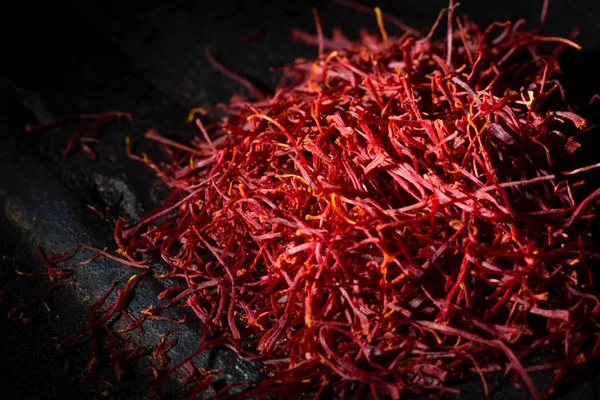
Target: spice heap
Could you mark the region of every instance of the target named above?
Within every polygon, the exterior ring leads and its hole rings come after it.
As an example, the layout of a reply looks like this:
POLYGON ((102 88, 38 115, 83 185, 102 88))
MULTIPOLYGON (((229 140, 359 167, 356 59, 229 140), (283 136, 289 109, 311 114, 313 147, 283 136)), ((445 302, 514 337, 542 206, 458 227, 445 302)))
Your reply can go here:
POLYGON ((363 33, 353 42, 338 32, 333 38, 296 32, 296 38, 319 45, 317 60, 298 60, 286 69, 284 80, 272 96, 253 102, 236 101, 218 107, 230 115, 206 129, 196 118, 202 136, 183 145, 152 131, 146 136, 162 144, 171 161, 158 163, 129 153, 155 169, 172 191, 161 205, 136 224, 118 223, 115 234, 120 253, 131 265, 144 266, 139 259, 160 258, 183 283, 160 294, 163 305, 145 312, 145 317, 158 318, 167 307, 186 306, 203 322, 202 331, 217 333, 217 339, 205 344, 229 346, 242 357, 267 365, 268 378, 247 388, 245 395, 318 395, 329 387, 342 396, 366 390, 398 398, 402 391, 456 391, 446 383, 469 372, 479 373, 487 392, 485 372, 498 371, 513 375, 537 398, 539 393, 528 372, 550 370, 556 375, 549 392, 568 371, 597 356, 600 302, 597 296, 593 226, 598 223, 599 190, 580 179, 590 167, 567 172, 560 166, 579 146, 576 139, 587 123, 567 106, 557 75, 557 58, 566 46, 579 47, 569 40, 520 30, 520 24, 496 23, 483 30, 466 18, 455 18, 449 8, 446 38, 432 40, 435 27, 422 39, 409 32, 396 38, 388 35, 378 11, 379 34, 363 33))

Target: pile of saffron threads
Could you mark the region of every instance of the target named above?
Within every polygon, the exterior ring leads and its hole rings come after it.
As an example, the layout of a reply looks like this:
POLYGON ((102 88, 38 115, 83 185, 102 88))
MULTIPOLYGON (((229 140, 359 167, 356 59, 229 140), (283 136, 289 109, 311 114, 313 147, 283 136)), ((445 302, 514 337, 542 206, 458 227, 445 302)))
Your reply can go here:
MULTIPOLYGON (((205 348, 226 345, 242 358, 265 365, 266 378, 259 382, 243 382, 243 395, 231 395, 232 385, 218 391, 221 397, 284 395, 293 398, 317 396, 330 389, 342 397, 369 391, 397 398, 403 393, 457 392, 451 382, 467 374, 479 374, 487 395, 486 372, 501 372, 529 390, 534 399, 550 393, 566 374, 597 356, 600 340, 597 243, 592 227, 599 222, 600 189, 582 179, 593 165, 575 170, 564 170, 565 162, 577 156, 578 136, 590 129, 565 101, 557 58, 566 47, 580 48, 570 40, 522 30, 522 23, 495 23, 483 30, 467 18, 457 17, 449 7, 446 38, 433 39, 437 23, 427 35, 417 36, 411 31, 396 37, 387 35, 381 12, 376 9, 380 31, 374 35, 362 30, 355 41, 339 33, 325 39, 317 17, 317 35, 296 31, 296 38, 319 45, 318 59, 297 61, 285 68, 284 78, 273 94, 253 102, 236 100, 216 107, 229 115, 207 128, 196 118, 201 135, 184 144, 149 131, 147 137, 163 145, 170 161, 156 163, 129 150, 130 155, 153 168, 172 190, 163 203, 138 222, 118 221, 115 234, 119 257, 105 251, 98 253, 137 267, 151 268, 150 260, 161 260, 173 269, 167 276, 182 283, 158 295, 162 305, 146 310, 133 326, 148 318, 167 319, 161 312, 174 306, 190 310, 203 322, 201 334, 214 334, 194 354, 168 370, 171 374, 205 348), (556 377, 549 387, 537 388, 529 374, 548 370, 556 377)), ((119 312, 139 275, 122 290, 112 309, 119 312)), ((105 318, 89 318, 95 327, 109 321, 105 318)), ((168 374, 156 374, 156 385, 168 374)))

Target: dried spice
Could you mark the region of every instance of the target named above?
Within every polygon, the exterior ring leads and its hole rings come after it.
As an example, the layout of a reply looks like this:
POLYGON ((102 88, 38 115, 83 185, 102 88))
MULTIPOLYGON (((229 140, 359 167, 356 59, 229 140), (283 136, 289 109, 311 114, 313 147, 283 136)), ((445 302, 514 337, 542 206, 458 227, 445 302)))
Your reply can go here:
POLYGON ((97 143, 99 139, 89 136, 82 136, 85 134, 98 132, 110 124, 118 120, 125 119, 131 121, 133 117, 129 113, 118 111, 111 111, 100 114, 75 114, 66 116, 52 123, 46 124, 30 124, 26 125, 26 132, 34 132, 51 130, 72 121, 89 120, 96 120, 95 124, 81 129, 73 133, 68 143, 61 151, 61 155, 65 157, 71 155, 76 151, 77 141, 82 149, 89 155, 92 160, 97 160, 97 155, 90 145, 92 143, 97 143))
MULTIPOLYGON (((541 396, 529 372, 551 370, 556 378, 544 391, 549 394, 569 371, 597 357, 600 330, 596 264, 598 257, 594 224, 598 223, 600 189, 582 180, 586 172, 599 164, 569 171, 562 168, 565 158, 577 150, 577 135, 586 130, 586 121, 567 105, 558 76, 558 57, 567 46, 580 49, 572 40, 520 30, 520 24, 496 23, 483 30, 472 21, 455 15, 453 2, 447 10, 446 38, 432 39, 443 14, 424 37, 407 28, 400 36, 388 35, 382 11, 376 10, 380 34, 363 33, 354 41, 337 32, 333 38, 324 37, 316 12, 317 36, 296 30, 294 37, 319 47, 318 59, 297 61, 285 68, 285 79, 271 96, 264 97, 247 81, 207 56, 216 67, 242 82, 258 100, 218 106, 230 115, 208 129, 196 118, 202 136, 181 144, 150 130, 147 136, 167 149, 169 162, 154 162, 127 149, 132 157, 151 166, 172 190, 163 203, 135 224, 119 220, 115 233, 120 258, 103 250, 102 254, 136 267, 151 268, 149 260, 158 259, 173 269, 165 276, 182 282, 161 293, 162 306, 146 310, 141 318, 169 319, 160 313, 169 307, 188 307, 203 323, 199 350, 161 374, 156 371, 154 387, 179 368, 188 368, 197 385, 192 395, 211 386, 212 376, 198 373, 189 363, 200 352, 215 345, 231 347, 241 358, 265 364, 269 375, 261 382, 249 383, 242 396, 285 394, 292 397, 320 394, 327 386, 342 396, 368 390, 398 398, 402 392, 454 391, 452 380, 466 372, 480 373, 486 393, 485 372, 499 371, 516 376, 536 399, 541 396), (211 331, 217 339, 204 340, 211 331)), ((89 330, 125 309, 129 283, 113 304, 101 310, 105 297, 91 308, 89 330)), ((62 343, 88 336, 92 344, 92 368, 96 351, 92 334, 85 328, 62 343)), ((165 366, 167 344, 165 335, 153 355, 165 366)), ((218 393, 227 398, 231 386, 218 393)))

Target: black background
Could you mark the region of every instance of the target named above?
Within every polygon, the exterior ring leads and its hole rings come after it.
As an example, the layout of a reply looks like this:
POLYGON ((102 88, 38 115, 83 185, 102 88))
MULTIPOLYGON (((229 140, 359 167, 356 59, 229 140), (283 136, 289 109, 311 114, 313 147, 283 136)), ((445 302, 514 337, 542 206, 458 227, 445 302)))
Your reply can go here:
MULTIPOLYGON (((184 122, 189 108, 196 106, 208 107, 228 100, 231 95, 242 90, 238 84, 211 68, 203 54, 204 45, 210 43, 216 57, 267 91, 275 87, 280 76, 268 70, 299 58, 315 56, 316 49, 293 41, 288 33, 291 26, 314 32, 311 7, 318 7, 326 35, 336 26, 352 37, 360 26, 376 32, 375 16, 360 13, 327 1, 124 1, 26 2, 5 6, 0 17, 0 218, 0 290, 6 288, 9 294, 0 305, 0 398, 102 398, 106 387, 80 383, 88 352, 85 345, 56 352, 52 345, 30 339, 66 335, 83 324, 86 306, 99 297, 113 279, 123 283, 134 271, 103 260, 81 269, 51 297, 52 312, 48 314, 38 307, 31 314, 35 321, 26 325, 4 318, 11 306, 42 293, 48 281, 15 275, 14 269, 35 273, 44 270, 34 251, 38 244, 50 251, 63 251, 81 240, 103 247, 111 244, 111 227, 115 217, 140 218, 165 192, 148 168, 128 159, 124 150, 124 137, 131 136, 137 150, 160 156, 154 146, 140 139, 150 126, 163 133, 185 139, 195 131, 184 122), (45 134, 24 133, 25 122, 49 122, 58 116, 79 112, 102 112, 115 109, 130 111, 136 120, 111 127, 102 132, 102 143, 96 145, 100 161, 94 162, 82 151, 65 159, 59 153, 77 124, 45 134), (99 207, 111 206, 111 211, 102 218, 85 207, 86 203, 99 207), (265 33, 258 41, 247 43, 240 39, 259 30, 265 33), (66 375, 63 370, 68 360, 71 371, 66 375)), ((577 41, 584 46, 583 52, 567 51, 563 59, 564 79, 572 103, 584 103, 600 89, 600 1, 551 1, 544 34, 568 35, 575 26, 581 31, 577 41)), ((536 27, 543 1, 489 1, 465 0, 458 10, 484 25, 493 21, 523 17, 536 27)), ((376 2, 386 12, 421 30, 431 24, 446 1, 405 0, 376 2)), ((217 351, 202 357, 198 364, 231 371, 230 381, 256 377, 256 368, 236 360, 227 351, 217 351)), ((566 398, 598 398, 599 379, 592 366, 573 377, 558 396, 566 398)), ((491 378, 492 398, 527 398, 527 393, 514 389, 510 380, 491 378)), ((142 281, 133 308, 147 308, 162 284, 151 279, 142 281)), ((177 359, 195 347, 194 328, 183 328, 178 331, 181 343, 172 355, 177 359)), ((167 327, 155 323, 135 342, 153 344, 167 327)), ((477 381, 462 383, 467 398, 481 398, 481 385, 477 381)), ((121 396, 142 397, 143 391, 135 385, 121 396)), ((594 140, 589 141, 582 153, 595 154, 594 140)), ((594 121, 597 107, 582 111, 594 121)), ((537 376, 540 386, 548 382, 548 376, 537 376)))

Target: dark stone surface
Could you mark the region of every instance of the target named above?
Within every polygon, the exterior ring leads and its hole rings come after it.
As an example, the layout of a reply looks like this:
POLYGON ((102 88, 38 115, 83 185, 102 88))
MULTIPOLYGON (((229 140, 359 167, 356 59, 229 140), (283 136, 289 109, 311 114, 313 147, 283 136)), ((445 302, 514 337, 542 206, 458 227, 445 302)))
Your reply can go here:
MULTIPOLYGON (((156 202, 164 191, 149 169, 125 156, 124 137, 131 136, 137 151, 161 156, 156 147, 141 139, 149 126, 185 139, 194 131, 184 123, 187 112, 193 106, 209 107, 240 91, 240 86, 212 69, 203 56, 204 45, 211 42, 214 55, 267 90, 277 84, 280 75, 269 72, 269 67, 288 63, 298 56, 311 57, 316 49, 292 41, 287 30, 295 26, 310 31, 314 30, 310 7, 318 6, 326 33, 337 25, 350 35, 362 26, 377 30, 374 18, 325 1, 165 1, 126 2, 110 0, 81 2, 69 1, 42 5, 24 0, 0 16, 0 42, 4 56, 0 68, 0 288, 9 291, 0 309, 0 398, 104 398, 102 386, 80 383, 88 352, 86 345, 55 351, 53 344, 34 342, 35 337, 64 336, 83 325, 87 306, 98 298, 114 279, 123 284, 135 271, 102 259, 85 267, 76 267, 77 258, 69 263, 78 272, 51 297, 52 313, 46 314, 40 306, 31 313, 34 323, 26 325, 4 318, 11 306, 42 294, 48 280, 16 276, 14 269, 35 273, 44 270, 34 250, 39 244, 50 252, 63 251, 82 240, 102 247, 111 245, 112 223, 117 215, 136 220, 156 202), (97 149, 100 161, 93 163, 83 151, 65 159, 59 153, 77 124, 45 134, 27 134, 22 130, 25 122, 50 122, 57 116, 79 112, 101 112, 116 109, 133 112, 134 123, 119 123, 105 130, 97 149), (261 29, 265 35, 258 41, 244 44, 239 38, 261 29), (102 218, 85 207, 112 207, 108 217, 102 218), (63 372, 66 361, 71 366, 69 375, 63 372)), ((585 102, 599 87, 597 78, 600 47, 600 1, 552 1, 545 33, 566 36, 575 25, 580 28, 584 53, 566 52, 565 78, 572 99, 585 102)), ((468 1, 458 9, 480 22, 524 17, 536 24, 542 1, 468 1)), ((417 28, 429 25, 447 1, 380 1, 383 9, 417 28)), ((230 371, 229 382, 256 377, 256 368, 239 361, 228 351, 219 351, 201 357, 198 364, 230 371)), ((565 398, 598 398, 599 379, 592 365, 587 372, 582 370, 561 395, 565 398)), ((142 309, 154 303, 163 283, 145 278, 136 292, 133 308, 142 309)), ((493 399, 528 398, 527 393, 514 389, 511 382, 498 377, 490 380, 493 399)), ((172 355, 179 359, 194 349, 198 338, 194 327, 181 327, 177 333, 181 341, 172 355)), ((153 344, 167 327, 157 322, 134 340, 141 344, 153 344)), ((467 398, 480 398, 482 394, 480 382, 463 383, 467 398)), ((139 398, 144 391, 133 383, 121 397, 139 398)), ((594 140, 584 150, 589 158, 595 154, 594 140)), ((540 385, 548 381, 548 376, 539 376, 540 385)))

